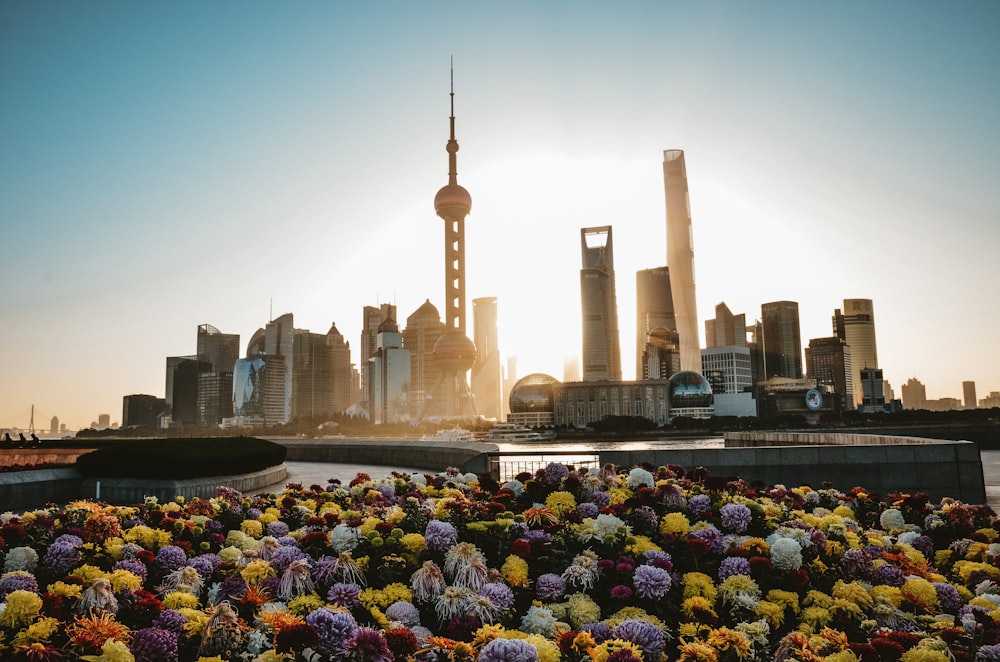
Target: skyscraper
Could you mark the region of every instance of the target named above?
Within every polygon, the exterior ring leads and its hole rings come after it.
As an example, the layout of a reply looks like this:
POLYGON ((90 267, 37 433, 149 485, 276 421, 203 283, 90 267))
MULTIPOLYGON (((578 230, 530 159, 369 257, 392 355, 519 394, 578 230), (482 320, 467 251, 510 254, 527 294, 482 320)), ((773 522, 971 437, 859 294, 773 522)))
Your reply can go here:
POLYGON ((845 341, 851 347, 852 367, 852 382, 855 408, 863 403, 863 390, 861 386, 861 370, 865 368, 878 368, 878 364, 873 306, 871 299, 843 299, 843 312, 836 308, 833 318, 834 334, 845 341))
POLYGON ((734 315, 723 301, 715 306, 716 317, 705 321, 706 341, 706 347, 747 347, 746 332, 746 318, 745 314, 734 315))
POLYGON ((454 91, 452 75, 451 98, 450 137, 446 147, 449 157, 449 181, 437 193, 434 201, 435 211, 445 222, 445 307, 446 313, 445 332, 434 347, 434 360, 441 373, 439 384, 434 390, 434 397, 444 401, 444 417, 473 416, 477 413, 466 375, 476 361, 476 346, 466 335, 465 284, 465 246, 464 221, 471 209, 471 197, 467 190, 457 183, 457 154, 459 146, 455 136, 454 91))
POLYGON ((973 409, 977 408, 976 386, 974 381, 963 381, 962 384, 963 389, 964 409, 973 409))
POLYGON ((582 267, 580 274, 582 320, 582 335, 583 381, 621 380, 620 346, 618 326, 613 255, 612 226, 581 228, 582 267))
POLYGON ((676 329, 679 335, 681 359, 681 370, 701 373, 701 357, 697 316, 693 242, 690 207, 684 152, 676 149, 664 151, 663 169, 666 205, 667 240, 667 265, 670 271, 673 308, 676 319, 676 329))
POLYGON ((805 350, 806 370, 808 377, 816 380, 818 384, 828 386, 840 396, 842 409, 850 409, 854 407, 852 373, 852 361, 851 348, 839 337, 812 338, 805 350))
POLYGON ((381 323, 387 319, 396 319, 396 305, 384 303, 377 307, 363 306, 363 319, 359 353, 360 377, 360 387, 362 406, 367 409, 369 405, 367 401, 369 389, 367 382, 367 369, 368 359, 373 356, 376 348, 376 337, 381 323))
POLYGON ((236 334, 224 334, 212 325, 203 324, 198 327, 197 340, 197 355, 198 361, 209 366, 207 371, 201 371, 198 376, 197 411, 197 421, 201 426, 215 426, 224 418, 232 416, 233 369, 238 356, 240 336, 236 334))
POLYGON ((912 377, 901 387, 902 395, 902 403, 905 409, 912 410, 923 409, 927 408, 926 388, 918 379, 912 377))
POLYGON ((434 360, 434 347, 445 331, 437 309, 428 299, 406 319, 406 327, 402 330, 403 347, 410 351, 411 368, 410 391, 410 410, 412 418, 419 419, 422 415, 433 416, 442 415, 444 411, 436 411, 431 400, 434 387, 441 379, 440 371, 434 360))
POLYGON ((395 423, 409 420, 409 406, 408 401, 410 373, 410 352, 402 347, 402 336, 394 319, 389 318, 381 324, 377 334, 375 354, 368 361, 369 402, 372 404, 371 421, 377 424, 395 423))
POLYGON ((802 345, 800 337, 800 328, 798 306, 797 302, 787 301, 779 301, 762 304, 762 337, 761 341, 764 361, 765 378, 782 377, 797 379, 802 378, 802 345))
POLYGON ((664 329, 675 332, 677 329, 672 298, 669 269, 665 266, 637 271, 636 279, 636 379, 643 379, 645 347, 649 335, 656 329, 664 329))
POLYGON ((503 420, 501 397, 502 387, 500 354, 498 346, 497 297, 481 297, 473 299, 473 315, 474 337, 477 353, 477 358, 471 372, 471 388, 476 400, 477 412, 488 419, 503 420))

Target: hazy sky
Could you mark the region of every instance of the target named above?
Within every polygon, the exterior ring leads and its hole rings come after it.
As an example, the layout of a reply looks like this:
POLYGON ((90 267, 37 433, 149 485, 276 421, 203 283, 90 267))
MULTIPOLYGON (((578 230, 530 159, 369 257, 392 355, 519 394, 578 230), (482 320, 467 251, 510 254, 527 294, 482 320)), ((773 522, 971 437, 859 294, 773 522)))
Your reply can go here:
POLYGON ((164 394, 165 356, 194 353, 198 324, 209 323, 246 341, 272 315, 293 312, 296 327, 324 333, 334 321, 358 354, 363 305, 395 302, 401 323, 427 298, 444 312, 443 222, 434 214, 433 196, 447 181, 449 58, 454 55, 459 178, 474 200, 466 226, 468 316, 475 296, 498 296, 501 352, 519 357, 518 373, 545 372, 562 379, 563 363, 580 349, 580 227, 612 225, 625 378, 634 378, 635 271, 666 263, 662 151, 683 148, 688 166, 700 327, 720 300, 752 321, 769 300, 799 301, 802 340, 831 335, 831 315, 845 297, 874 299, 880 368, 896 390, 912 375, 926 383, 928 397, 961 397, 961 380, 975 380, 980 398, 1000 388, 998 279, 1000 239, 1000 2, 420 2, 63 2, 4 0, 0 13, 0 426, 26 427, 33 403, 39 428, 54 414, 74 430, 107 413, 120 422, 123 394, 164 394))

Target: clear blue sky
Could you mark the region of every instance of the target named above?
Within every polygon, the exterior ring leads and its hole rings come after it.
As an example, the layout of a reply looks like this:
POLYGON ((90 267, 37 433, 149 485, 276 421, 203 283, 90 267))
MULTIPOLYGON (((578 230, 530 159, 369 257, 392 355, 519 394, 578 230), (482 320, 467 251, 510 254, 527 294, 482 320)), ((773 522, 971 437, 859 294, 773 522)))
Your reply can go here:
POLYGON ((31 403, 40 417, 56 415, 73 430, 106 413, 120 421, 123 394, 163 394, 165 356, 194 353, 197 325, 208 322, 245 340, 272 315, 294 312, 296 327, 324 333, 333 321, 357 349, 362 306, 394 301, 402 321, 428 297, 443 312, 443 223, 433 214, 433 194, 446 183, 449 58, 454 55, 460 181, 474 198, 467 226, 468 297, 499 297, 502 354, 519 356, 519 374, 541 371, 561 378, 564 359, 579 353, 579 228, 611 224, 614 236, 624 367, 634 366, 634 271, 666 263, 661 151, 684 148, 688 165, 700 321, 721 301, 754 319, 764 301, 799 301, 803 340, 830 335, 830 316, 846 297, 875 301, 880 366, 896 389, 912 375, 926 383, 929 397, 961 396, 961 380, 975 380, 981 397, 1000 388, 1000 306, 996 302, 1000 240, 1000 2, 651 2, 647 3, 73 2, 6 0, 0 11, 0 426, 26 426, 31 403))

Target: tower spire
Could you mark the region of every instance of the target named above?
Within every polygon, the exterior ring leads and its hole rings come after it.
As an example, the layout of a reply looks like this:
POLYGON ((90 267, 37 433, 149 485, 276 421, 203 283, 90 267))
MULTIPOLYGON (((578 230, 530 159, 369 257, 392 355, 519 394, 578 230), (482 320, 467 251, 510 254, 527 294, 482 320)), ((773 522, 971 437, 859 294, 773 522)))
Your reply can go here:
POLYGON ((450 71, 450 137, 446 147, 449 154, 449 185, 457 185, 457 152, 459 148, 455 133, 454 90, 454 75, 453 58, 452 56, 450 71))

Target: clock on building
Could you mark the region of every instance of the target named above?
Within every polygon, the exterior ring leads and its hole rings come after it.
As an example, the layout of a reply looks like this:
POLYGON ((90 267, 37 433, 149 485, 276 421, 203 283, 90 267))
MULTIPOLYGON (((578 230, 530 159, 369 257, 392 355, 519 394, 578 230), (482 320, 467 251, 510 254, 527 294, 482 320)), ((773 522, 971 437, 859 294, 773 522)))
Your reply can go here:
POLYGON ((822 407, 823 401, 823 397, 820 391, 816 389, 809 389, 805 395, 805 403, 808 409, 812 411, 817 411, 822 407))

